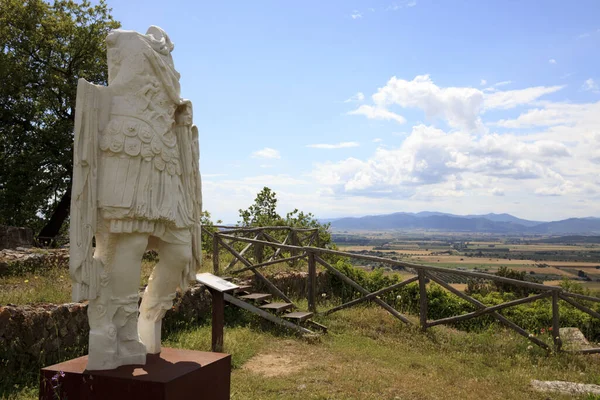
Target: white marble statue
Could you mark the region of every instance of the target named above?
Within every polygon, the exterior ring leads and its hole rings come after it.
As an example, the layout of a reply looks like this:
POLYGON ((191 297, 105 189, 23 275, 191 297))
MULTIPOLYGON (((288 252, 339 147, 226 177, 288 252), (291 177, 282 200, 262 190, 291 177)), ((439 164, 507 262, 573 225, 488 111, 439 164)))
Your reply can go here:
POLYGON ((70 225, 70 270, 73 283, 73 301, 89 300, 88 314, 90 327, 88 370, 111 369, 128 364, 145 364, 146 354, 159 353, 161 348, 161 321, 167 310, 171 308, 177 287, 186 288, 188 281, 193 279, 201 260, 200 214, 201 210, 201 186, 199 168, 198 130, 192 123, 192 103, 180 97, 179 73, 175 70, 171 54, 174 45, 162 29, 151 25, 145 35, 134 31, 114 30, 107 37, 109 86, 93 85, 81 78, 78 82, 75 125, 73 182, 70 225), (151 276, 138 312, 141 260, 147 249, 157 249, 160 259, 151 276))

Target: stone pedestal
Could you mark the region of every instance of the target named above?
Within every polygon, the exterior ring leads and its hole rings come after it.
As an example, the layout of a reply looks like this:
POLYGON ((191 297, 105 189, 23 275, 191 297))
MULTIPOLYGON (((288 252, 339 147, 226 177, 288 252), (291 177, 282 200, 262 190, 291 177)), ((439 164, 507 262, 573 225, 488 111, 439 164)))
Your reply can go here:
POLYGON ((115 400, 124 399, 163 400, 186 399, 227 400, 230 396, 231 356, 227 354, 195 351, 179 349, 163 348, 160 354, 154 355, 148 354, 146 365, 129 365, 110 370, 86 371, 85 367, 87 363, 87 356, 82 357, 41 369, 40 400, 62 398, 86 400, 87 399, 106 399, 115 400))

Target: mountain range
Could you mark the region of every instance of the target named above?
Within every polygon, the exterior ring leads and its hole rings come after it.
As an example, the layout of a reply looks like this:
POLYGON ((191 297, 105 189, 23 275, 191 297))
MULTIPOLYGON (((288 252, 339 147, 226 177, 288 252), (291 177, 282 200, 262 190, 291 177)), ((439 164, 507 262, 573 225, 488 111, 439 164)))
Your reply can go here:
POLYGON ((589 217, 585 218, 571 218, 563 220, 548 222, 535 221, 523 219, 507 214, 457 215, 445 213, 424 211, 425 212, 413 213, 399 212, 390 214, 359 217, 350 217, 335 219, 324 220, 320 222, 330 222, 333 230, 402 230, 406 231, 415 230, 426 230, 450 232, 494 233, 503 234, 536 234, 563 235, 574 234, 593 235, 600 234, 600 218, 589 217))

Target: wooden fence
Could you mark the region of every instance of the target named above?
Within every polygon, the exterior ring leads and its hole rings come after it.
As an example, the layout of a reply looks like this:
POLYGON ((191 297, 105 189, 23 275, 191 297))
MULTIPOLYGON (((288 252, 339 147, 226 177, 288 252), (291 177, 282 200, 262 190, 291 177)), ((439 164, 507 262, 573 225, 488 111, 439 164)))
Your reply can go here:
MULTIPOLYGON (((215 274, 235 274, 251 270, 258 280, 262 281, 272 294, 291 303, 290 299, 261 273, 259 269, 269 265, 306 259, 308 267, 307 287, 308 305, 309 311, 326 315, 370 300, 379 305, 397 319, 408 324, 413 324, 410 320, 389 304, 382 300, 380 296, 414 282, 419 282, 419 324, 422 330, 438 325, 456 323, 485 315, 489 315, 540 347, 550 351, 561 351, 559 301, 561 300, 595 318, 600 318, 600 313, 584 305, 581 301, 600 302, 600 298, 567 292, 559 287, 508 278, 481 272, 458 270, 410 263, 374 256, 351 253, 318 247, 318 229, 308 229, 289 227, 265 227, 255 228, 219 227, 217 232, 204 231, 213 237, 213 265, 215 274), (326 254, 334 255, 408 269, 415 271, 415 276, 373 292, 368 291, 322 258, 326 254), (505 283, 531 289, 538 294, 492 306, 487 305, 450 285, 445 278, 449 275, 505 283), (552 298, 552 331, 553 343, 552 347, 502 315, 499 311, 522 304, 534 302, 546 298, 552 298), (316 286, 317 263, 364 296, 321 312, 317 311, 316 286), (476 311, 468 313, 435 320, 428 320, 428 300, 426 286, 429 281, 433 281, 445 289, 476 307, 476 311), (234 258, 222 271, 219 267, 219 254, 221 247, 232 254, 234 258), (285 240, 277 240, 270 232, 286 232, 285 240), (233 248, 236 242, 246 243, 245 247, 239 252, 233 248), (272 249, 272 253, 268 260, 264 261, 263 255, 266 248, 272 249), (253 247, 254 264, 245 255, 253 247), (240 261, 245 267, 232 269, 240 261)), ((572 352, 585 354, 600 353, 600 348, 572 350, 572 352)))

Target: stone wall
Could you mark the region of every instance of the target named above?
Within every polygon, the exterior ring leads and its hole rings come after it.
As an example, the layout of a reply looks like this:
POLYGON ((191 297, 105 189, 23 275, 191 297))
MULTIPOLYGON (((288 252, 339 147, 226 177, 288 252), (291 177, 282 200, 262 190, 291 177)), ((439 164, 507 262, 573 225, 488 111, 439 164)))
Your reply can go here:
MULTIPOLYGON (((87 314, 87 304, 81 303, 69 303, 58 305, 16 306, 12 305, 0 306, 0 365, 17 371, 22 369, 53 364, 67 358, 79 356, 87 353, 88 334, 89 328, 87 314)), ((164 324, 166 328, 181 320, 190 321, 198 321, 210 314, 211 301, 210 296, 202 285, 194 285, 184 295, 177 298, 173 309, 169 311, 165 317, 164 324)))
POLYGON ((12 226, 0 225, 0 250, 7 249, 15 249, 18 247, 25 247, 32 246, 34 239, 33 234, 33 230, 29 228, 13 227, 12 226))
MULTIPOLYGON (((87 353, 88 333, 87 303, 68 303, 59 305, 16 306, 12 305, 0 306, 0 365, 10 368, 15 371, 26 369, 37 368, 82 355, 87 353)), ((163 324, 165 330, 175 329, 181 320, 186 323, 194 323, 210 318, 211 302, 210 293, 198 284, 193 286, 182 296, 177 296, 172 310, 168 311, 163 324)), ((298 272, 276 274, 268 277, 277 287, 292 297, 306 296, 307 273, 298 272)), ((327 274, 321 273, 317 277, 317 294, 329 293, 330 279, 327 274)), ((265 290, 260 284, 255 283, 256 290, 265 290)))

